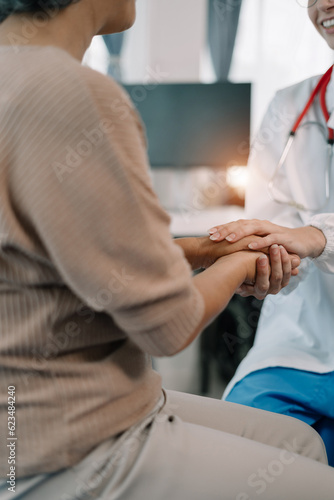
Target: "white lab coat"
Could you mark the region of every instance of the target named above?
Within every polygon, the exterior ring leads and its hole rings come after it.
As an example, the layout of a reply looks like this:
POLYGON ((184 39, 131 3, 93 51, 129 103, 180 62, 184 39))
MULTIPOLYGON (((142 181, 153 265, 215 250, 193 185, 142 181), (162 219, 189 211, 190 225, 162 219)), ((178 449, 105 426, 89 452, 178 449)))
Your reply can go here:
MULTIPOLYGON (((291 279, 289 286, 276 296, 271 295, 266 298, 262 310, 254 345, 238 368, 236 374, 228 385, 223 396, 225 398, 234 385, 248 374, 256 370, 276 366, 287 367, 321 373, 334 371, 334 177, 333 173, 334 159, 331 166, 330 191, 330 199, 324 213, 299 211, 295 208, 272 201, 268 192, 268 183, 274 172, 287 140, 290 129, 303 109, 319 77, 314 77, 278 92, 270 105, 253 145, 249 163, 250 184, 246 197, 246 218, 266 219, 278 224, 289 227, 312 225, 323 230, 327 240, 323 254, 317 259, 305 259, 302 263, 300 275, 291 279)), ((292 199, 305 204, 309 207, 320 206, 321 200, 325 201, 325 168, 327 159, 326 140, 317 127, 314 125, 300 129, 275 185, 292 199)), ((319 122, 324 125, 327 133, 327 126, 317 98, 304 120, 319 122)), ((334 75, 327 88, 326 98, 328 110, 331 114, 329 122, 334 128, 334 75)))

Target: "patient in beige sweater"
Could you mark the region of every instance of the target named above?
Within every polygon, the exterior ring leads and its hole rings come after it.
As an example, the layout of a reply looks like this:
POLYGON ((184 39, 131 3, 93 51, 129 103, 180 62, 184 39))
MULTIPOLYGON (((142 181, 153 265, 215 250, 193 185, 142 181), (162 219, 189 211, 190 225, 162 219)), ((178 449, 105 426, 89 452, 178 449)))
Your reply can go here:
MULTIPOLYGON (((1 410, 6 413, 5 401, 8 384, 16 387, 21 437, 18 449, 19 471, 22 475, 55 470, 74 464, 104 439, 122 432, 147 414, 159 400, 161 392, 161 377, 152 369, 150 355, 169 355, 180 349, 203 316, 203 299, 191 282, 190 269, 169 233, 169 218, 161 208, 151 186, 141 125, 124 92, 111 80, 83 66, 63 50, 51 47, 21 47, 14 55, 12 47, 0 47, 0 65, 7 70, 0 73, 1 119, 1 180, 0 231, 1 235, 0 272, 1 279, 0 310, 1 325, 0 358, 1 410)), ((0 440, 1 455, 5 455, 6 440, 0 440)), ((2 473, 7 469, 1 461, 2 473)))
POLYGON ((202 319, 204 307, 202 295, 192 283, 191 270, 183 256, 181 248, 173 242, 169 230, 169 218, 161 207, 151 186, 142 127, 127 95, 110 79, 81 65, 65 51, 49 47, 11 47, 0 47, 0 65, 7 70, 0 73, 1 177, 0 232, 2 236, 0 259, 1 286, 0 305, 1 331, 0 353, 2 409, 5 413, 6 386, 14 385, 17 391, 21 438, 18 452, 21 475, 55 470, 72 465, 103 440, 127 429, 152 409, 161 396, 161 377, 152 369, 149 355, 162 356, 171 355, 182 348, 202 319))

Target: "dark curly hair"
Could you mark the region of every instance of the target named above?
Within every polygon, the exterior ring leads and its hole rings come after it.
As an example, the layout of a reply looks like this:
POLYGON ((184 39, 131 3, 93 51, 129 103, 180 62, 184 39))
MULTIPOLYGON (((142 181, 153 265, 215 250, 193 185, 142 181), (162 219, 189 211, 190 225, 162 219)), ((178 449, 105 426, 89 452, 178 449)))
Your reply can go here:
POLYGON ((0 23, 2 22, 9 16, 16 13, 22 13, 27 12, 31 13, 38 12, 43 12, 47 14, 54 12, 60 9, 64 8, 73 3, 75 3, 80 0, 0 0, 0 23))

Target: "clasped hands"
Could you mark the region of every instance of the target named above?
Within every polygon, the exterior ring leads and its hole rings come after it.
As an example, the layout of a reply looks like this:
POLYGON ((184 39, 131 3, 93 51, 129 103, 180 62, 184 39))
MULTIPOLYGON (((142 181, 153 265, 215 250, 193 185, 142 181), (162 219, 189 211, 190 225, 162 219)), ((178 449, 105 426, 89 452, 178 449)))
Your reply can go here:
POLYGON ((308 257, 316 257, 321 254, 326 244, 326 240, 322 231, 310 226, 295 228, 288 228, 274 224, 270 222, 256 219, 248 220, 244 219, 215 227, 209 230, 209 237, 190 238, 193 242, 192 250, 188 253, 189 243, 183 245, 180 239, 180 244, 185 250, 186 256, 191 254, 189 261, 194 269, 207 268, 224 257, 242 251, 246 260, 250 261, 248 278, 235 292, 243 296, 254 296, 259 299, 263 299, 267 294, 276 294, 289 283, 291 276, 297 276, 301 259, 308 257))
POLYGON ((212 228, 208 231, 210 241, 217 245, 216 251, 222 251, 225 255, 240 251, 261 251, 269 257, 261 256, 256 260, 256 275, 253 283, 244 283, 236 292, 243 296, 253 295, 261 300, 268 294, 276 294, 289 283, 291 276, 297 276, 301 259, 308 257, 316 258, 323 252, 327 240, 321 230, 310 226, 295 228, 289 228, 277 225, 265 220, 251 219, 253 220, 241 220, 212 228))

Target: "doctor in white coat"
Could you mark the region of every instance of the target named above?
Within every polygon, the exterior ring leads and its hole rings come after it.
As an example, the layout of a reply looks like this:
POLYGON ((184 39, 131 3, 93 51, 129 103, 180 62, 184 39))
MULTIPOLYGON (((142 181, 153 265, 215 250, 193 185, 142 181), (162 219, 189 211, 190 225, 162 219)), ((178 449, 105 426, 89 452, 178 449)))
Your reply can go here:
MULTIPOLYGON (((316 429, 324 440, 330 465, 334 466, 334 161, 333 153, 334 133, 334 74, 331 67, 323 77, 316 76, 278 92, 271 103, 253 145, 249 166, 250 183, 246 196, 246 216, 254 220, 244 220, 212 228, 210 232, 212 240, 236 242, 246 235, 255 234, 263 236, 263 245, 283 245, 288 251, 297 253, 303 260, 299 275, 292 280, 283 293, 266 297, 262 311, 254 345, 239 367, 223 396, 227 400, 299 418, 316 429)), ((314 27, 334 50, 334 0, 309 0, 308 13, 314 27)), ((263 246, 255 243, 249 248, 259 250, 263 246)), ((244 287, 239 293, 246 295, 251 291, 244 287)))

